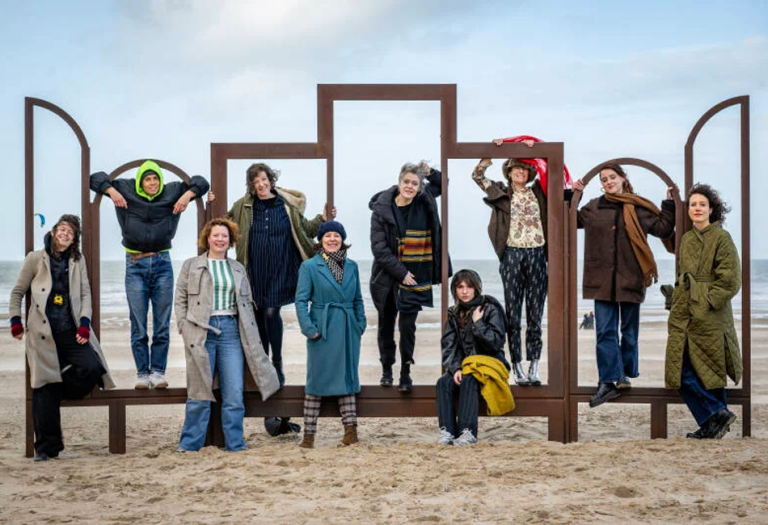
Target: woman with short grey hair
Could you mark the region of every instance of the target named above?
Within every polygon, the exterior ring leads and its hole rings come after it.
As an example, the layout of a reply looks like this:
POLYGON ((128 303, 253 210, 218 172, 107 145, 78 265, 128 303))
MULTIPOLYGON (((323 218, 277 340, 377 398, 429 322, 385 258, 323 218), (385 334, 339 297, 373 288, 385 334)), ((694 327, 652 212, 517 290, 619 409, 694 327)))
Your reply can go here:
POLYGON ((441 193, 441 172, 422 161, 419 165, 407 163, 401 168, 397 185, 374 195, 368 205, 372 212, 371 225, 371 247, 374 257, 370 286, 371 296, 379 314, 378 331, 378 344, 383 372, 380 382, 381 386, 392 386, 396 349, 394 337, 395 319, 399 318, 401 364, 399 390, 407 394, 413 389, 409 370, 414 361, 413 357, 417 314, 424 306, 433 307, 432 286, 441 281, 441 243, 440 222, 436 199, 441 193))

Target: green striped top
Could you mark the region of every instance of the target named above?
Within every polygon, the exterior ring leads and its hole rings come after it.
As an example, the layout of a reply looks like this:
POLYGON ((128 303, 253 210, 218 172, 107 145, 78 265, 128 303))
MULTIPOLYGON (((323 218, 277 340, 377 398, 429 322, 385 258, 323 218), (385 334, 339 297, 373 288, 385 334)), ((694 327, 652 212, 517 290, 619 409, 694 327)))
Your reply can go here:
POLYGON ((232 315, 237 313, 235 302, 235 285, 233 273, 226 259, 212 259, 208 258, 208 266, 213 282, 213 310, 211 315, 232 315))

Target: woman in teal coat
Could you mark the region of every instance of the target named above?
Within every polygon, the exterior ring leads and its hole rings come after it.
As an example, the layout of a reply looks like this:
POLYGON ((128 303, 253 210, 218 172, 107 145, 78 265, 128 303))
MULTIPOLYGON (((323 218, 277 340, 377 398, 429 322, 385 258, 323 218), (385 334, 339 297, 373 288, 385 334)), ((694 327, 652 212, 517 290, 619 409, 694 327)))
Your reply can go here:
POLYGON ((296 293, 295 306, 302 333, 307 337, 307 366, 304 409, 305 434, 300 447, 313 448, 322 397, 339 395, 339 404, 344 430, 343 445, 358 443, 357 432, 357 416, 355 395, 361 391, 358 371, 361 337, 367 326, 357 264, 347 257, 346 233, 342 224, 336 221, 329 221, 320 226, 317 237, 320 242, 317 246, 318 254, 301 264, 296 293))

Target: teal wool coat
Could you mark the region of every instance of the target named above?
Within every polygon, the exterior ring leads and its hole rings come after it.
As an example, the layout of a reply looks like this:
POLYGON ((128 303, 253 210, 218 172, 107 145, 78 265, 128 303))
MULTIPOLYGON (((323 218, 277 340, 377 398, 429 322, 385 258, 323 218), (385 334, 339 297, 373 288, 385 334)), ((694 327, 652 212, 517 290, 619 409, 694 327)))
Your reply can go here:
POLYGON ((305 393, 317 396, 339 396, 360 392, 360 384, 358 371, 361 337, 367 326, 357 264, 348 258, 346 259, 342 284, 337 283, 322 256, 318 254, 303 263, 300 268, 295 300, 295 307, 302 334, 307 337, 307 369, 305 393), (311 339, 315 334, 319 334, 319 338, 311 339))

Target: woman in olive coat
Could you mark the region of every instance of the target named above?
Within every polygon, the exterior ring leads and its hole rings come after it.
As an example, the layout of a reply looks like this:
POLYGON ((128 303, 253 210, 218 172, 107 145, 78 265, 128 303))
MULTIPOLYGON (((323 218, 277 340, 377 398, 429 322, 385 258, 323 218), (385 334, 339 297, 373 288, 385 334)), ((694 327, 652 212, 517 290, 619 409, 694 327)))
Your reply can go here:
POLYGON ((700 428, 686 437, 697 439, 721 439, 737 417, 727 407, 725 388, 728 376, 737 384, 742 376, 742 361, 732 313, 731 300, 741 288, 741 267, 738 253, 729 233, 720 226, 728 209, 714 189, 704 184, 697 184, 690 190, 687 201, 688 214, 695 226, 684 235, 680 246, 677 276, 668 325, 668 337, 666 355, 665 387, 678 389, 700 428))
POLYGON ((307 339, 307 362, 304 411, 305 434, 301 446, 305 448, 313 447, 322 396, 339 396, 339 405, 345 431, 342 444, 349 445, 357 442, 357 417, 355 395, 361 391, 358 371, 361 337, 367 326, 357 264, 347 257, 346 233, 344 227, 337 220, 322 223, 318 232, 319 245, 317 255, 301 264, 296 295, 296 312, 302 333, 307 339))

